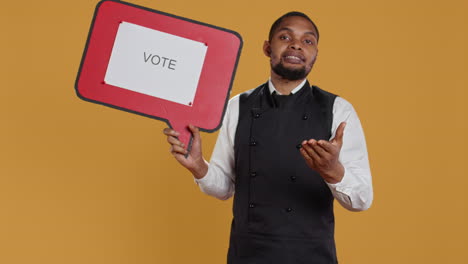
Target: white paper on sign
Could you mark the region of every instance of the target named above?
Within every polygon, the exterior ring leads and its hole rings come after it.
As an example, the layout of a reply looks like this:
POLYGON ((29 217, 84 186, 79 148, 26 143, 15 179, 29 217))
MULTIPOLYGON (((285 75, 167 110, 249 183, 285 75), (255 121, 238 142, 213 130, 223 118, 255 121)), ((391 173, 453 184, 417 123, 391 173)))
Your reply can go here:
POLYGON ((108 84, 185 105, 192 106, 204 61, 206 53, 208 47, 203 43, 173 35, 127 22, 122 22, 119 26, 104 81, 108 84))

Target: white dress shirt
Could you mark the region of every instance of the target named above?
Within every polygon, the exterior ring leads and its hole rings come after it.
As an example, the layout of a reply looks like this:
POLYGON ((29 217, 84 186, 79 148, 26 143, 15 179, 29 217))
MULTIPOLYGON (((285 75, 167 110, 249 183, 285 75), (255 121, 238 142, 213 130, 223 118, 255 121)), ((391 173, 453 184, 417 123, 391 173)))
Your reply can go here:
MULTIPOLYGON (((373 193, 372 182, 365 139, 362 127, 359 119, 352 105, 347 101, 340 97, 336 97, 333 107, 333 112, 332 135, 330 139, 334 137, 337 128, 341 122, 346 122, 343 138, 343 143, 340 154, 339 159, 345 170, 344 176, 340 183, 333 184, 327 183, 335 199, 345 208, 352 211, 361 211, 369 208, 373 199, 373 193)), ((234 149, 234 139, 239 117, 239 94, 231 99, 228 104, 221 129, 209 164, 209 168, 207 173, 203 178, 195 180, 202 192, 222 200, 225 200, 233 196, 235 188, 234 149)), ((307 80, 305 80, 291 91, 295 93, 301 89, 307 80)), ((275 88, 270 78, 269 85, 270 92, 276 91, 276 93, 280 94, 275 88)))

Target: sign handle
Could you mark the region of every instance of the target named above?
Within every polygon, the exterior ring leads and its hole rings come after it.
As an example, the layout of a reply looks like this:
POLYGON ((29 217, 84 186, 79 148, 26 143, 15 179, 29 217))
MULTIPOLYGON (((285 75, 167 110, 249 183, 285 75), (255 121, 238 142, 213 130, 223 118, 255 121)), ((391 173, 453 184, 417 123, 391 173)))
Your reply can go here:
POLYGON ((178 138, 186 147, 187 152, 188 150, 188 154, 184 156, 187 158, 191 150, 193 140, 193 136, 187 125, 169 123, 169 126, 176 131, 179 132, 179 136, 178 138))

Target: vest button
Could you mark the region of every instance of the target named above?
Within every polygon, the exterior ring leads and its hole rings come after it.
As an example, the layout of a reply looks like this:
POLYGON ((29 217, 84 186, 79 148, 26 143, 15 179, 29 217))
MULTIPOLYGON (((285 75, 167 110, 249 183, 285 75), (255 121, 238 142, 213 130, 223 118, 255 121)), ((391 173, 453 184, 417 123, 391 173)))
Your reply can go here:
POLYGON ((289 208, 284 209, 287 211, 285 212, 291 212, 292 210, 293 209, 289 207, 289 208))
POLYGON ((251 172, 250 176, 252 177, 256 177, 257 175, 257 173, 255 172, 251 172))
POLYGON ((254 116, 255 118, 259 118, 260 116, 260 114, 259 113, 255 113, 254 116))
POLYGON ((257 142, 253 140, 253 141, 250 142, 250 146, 256 146, 257 144, 257 142))
POLYGON ((290 177, 291 181, 294 181, 292 182, 296 181, 297 177, 296 176, 292 176, 290 177))
POLYGON ((309 119, 308 118, 308 116, 307 115, 303 115, 302 119, 305 120, 309 119))
POLYGON ((254 208, 255 206, 255 204, 251 203, 249 204, 249 208, 254 208))

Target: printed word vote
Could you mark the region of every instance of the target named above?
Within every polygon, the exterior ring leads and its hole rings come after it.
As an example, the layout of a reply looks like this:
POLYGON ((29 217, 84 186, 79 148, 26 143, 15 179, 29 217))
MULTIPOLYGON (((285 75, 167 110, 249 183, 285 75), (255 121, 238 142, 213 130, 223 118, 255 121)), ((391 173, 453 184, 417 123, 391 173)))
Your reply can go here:
POLYGON ((146 52, 144 52, 144 59, 145 63, 151 62, 154 65, 163 67, 171 70, 175 70, 176 63, 177 61, 173 59, 168 58, 157 55, 150 54, 146 54, 146 52))

